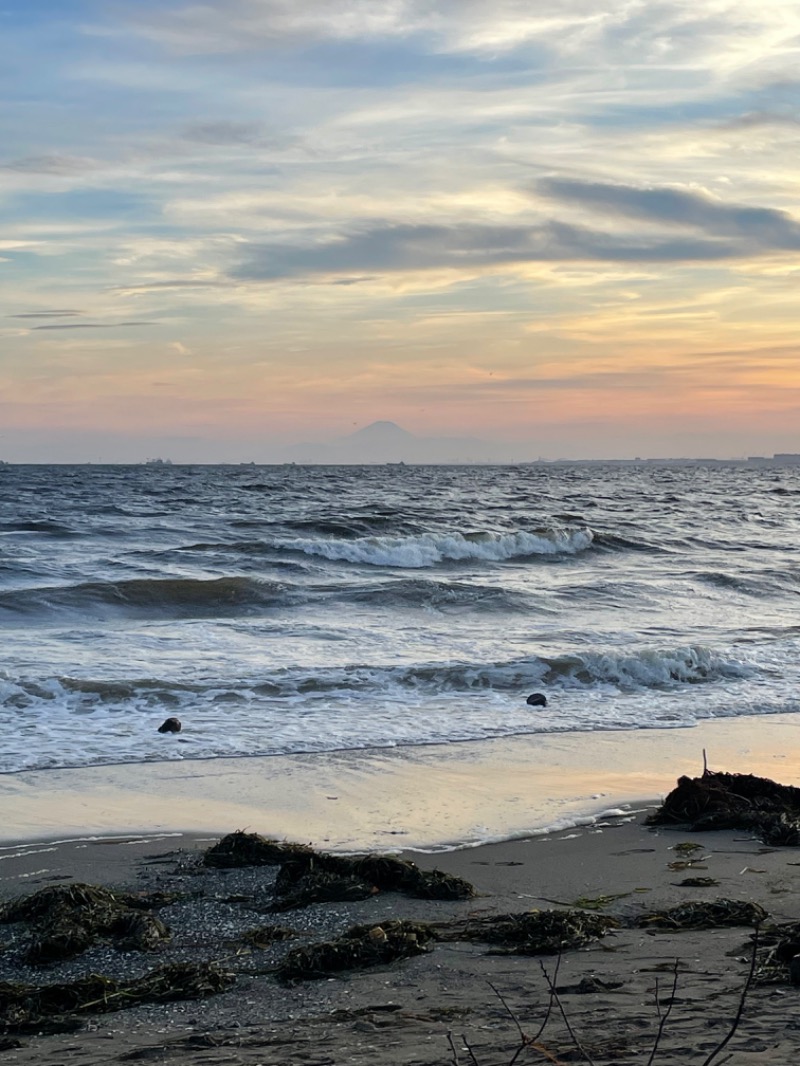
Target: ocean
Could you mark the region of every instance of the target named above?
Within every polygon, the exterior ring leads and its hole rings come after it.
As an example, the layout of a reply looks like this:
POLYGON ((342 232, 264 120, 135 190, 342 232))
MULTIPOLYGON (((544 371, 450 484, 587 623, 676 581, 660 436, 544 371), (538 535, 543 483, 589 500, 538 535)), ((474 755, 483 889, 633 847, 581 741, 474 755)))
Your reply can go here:
POLYGON ((800 467, 560 464, 507 467, 433 467, 171 466, 0 466, 0 771, 380 749, 400 751, 430 744, 453 746, 531 734, 688 729, 705 719, 800 712, 800 467), (180 735, 160 735, 156 727, 173 715, 183 722, 180 735), (526 705, 532 692, 546 694, 546 708, 526 705))

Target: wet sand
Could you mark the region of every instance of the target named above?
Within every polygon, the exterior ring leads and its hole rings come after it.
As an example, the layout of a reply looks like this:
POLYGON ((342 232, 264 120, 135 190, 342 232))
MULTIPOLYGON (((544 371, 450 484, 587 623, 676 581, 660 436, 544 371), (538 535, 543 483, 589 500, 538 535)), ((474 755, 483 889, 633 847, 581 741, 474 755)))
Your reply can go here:
MULTIPOLYGON (((175 934, 168 948, 153 957, 96 948, 72 962, 39 971, 38 980, 54 981, 89 972, 138 973, 169 960, 220 959, 238 978, 232 990, 206 1000, 147 1006, 88 1018, 80 1031, 64 1035, 22 1037, 23 1047, 4 1051, 4 1062, 30 1066, 146 1062, 194 1066, 280 1066, 297 1063, 306 1066, 430 1066, 455 1063, 500 1066, 510 1063, 520 1044, 519 1026, 532 1037, 545 1019, 550 996, 539 958, 492 954, 485 943, 439 942, 426 954, 393 965, 286 988, 277 984, 270 970, 294 942, 261 951, 243 951, 237 939, 243 929, 275 920, 297 929, 299 943, 335 935, 357 922, 380 923, 396 917, 428 921, 561 906, 609 895, 606 913, 629 916, 692 899, 728 898, 761 903, 776 921, 800 920, 800 849, 769 849, 742 832, 691 834, 643 826, 643 809, 576 829, 429 856, 410 854, 422 867, 436 866, 472 881, 480 894, 473 900, 449 903, 421 901, 386 892, 360 902, 321 904, 275 916, 265 915, 274 868, 223 872, 196 866, 197 854, 211 842, 206 835, 135 837, 4 848, 0 853, 0 894, 6 897, 75 879, 137 889, 182 891, 193 897, 161 912, 175 934), (715 879, 717 886, 700 889, 679 886, 688 873, 669 864, 685 861, 674 845, 687 840, 703 846, 690 873, 715 879)), ((679 982, 654 1065, 700 1066, 729 1030, 748 971, 748 928, 676 933, 627 928, 611 932, 603 941, 563 954, 555 980, 569 1021, 589 1058, 581 1059, 557 1008, 537 1041, 520 1054, 516 1062, 572 1063, 591 1060, 599 1066, 648 1063, 662 1014, 668 1009, 676 960, 679 982)), ((786 984, 755 987, 749 995, 740 1027, 720 1058, 733 1066, 789 1066, 800 1053, 799 989, 786 984)), ((28 979, 11 942, 0 958, 2 978, 28 979)), ((556 959, 540 960, 554 978, 556 959)), ((0 927, 0 940, 9 940, 8 927, 0 927)))
MULTIPOLYGON (((486 742, 261 758, 192 760, 0 774, 0 843, 101 834, 184 831, 219 833, 252 827, 265 834, 311 842, 319 848, 379 850, 467 845, 566 827, 608 807, 666 793, 680 774, 701 772, 705 748, 710 766, 734 772, 749 772, 788 782, 800 780, 800 716, 786 714, 707 721, 691 728, 515 736, 486 742)), ((165 755, 182 751, 180 735, 163 737, 165 755)))

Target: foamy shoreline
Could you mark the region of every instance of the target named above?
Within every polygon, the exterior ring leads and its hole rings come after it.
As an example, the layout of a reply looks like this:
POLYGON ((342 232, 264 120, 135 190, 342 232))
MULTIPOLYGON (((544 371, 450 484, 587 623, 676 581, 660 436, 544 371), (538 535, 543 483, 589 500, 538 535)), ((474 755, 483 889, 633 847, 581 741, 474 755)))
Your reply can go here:
POLYGON ((800 778, 800 717, 791 714, 701 722, 695 728, 517 737, 488 742, 280 757, 170 762, 25 772, 0 776, 0 800, 4 814, 0 840, 35 842, 67 837, 188 832, 224 833, 242 827, 273 836, 308 841, 321 848, 440 851, 523 837, 586 823, 603 811, 667 793, 679 775, 700 773, 705 748, 711 768, 757 773, 791 784, 800 778))

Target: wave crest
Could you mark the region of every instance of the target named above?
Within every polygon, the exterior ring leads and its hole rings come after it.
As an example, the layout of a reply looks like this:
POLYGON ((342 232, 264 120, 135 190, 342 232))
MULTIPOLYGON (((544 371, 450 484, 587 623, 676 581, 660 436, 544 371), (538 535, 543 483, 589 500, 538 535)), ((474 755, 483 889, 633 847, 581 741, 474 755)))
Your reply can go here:
POLYGON ((503 533, 485 532, 464 534, 458 532, 445 534, 427 533, 411 536, 368 537, 355 540, 295 538, 282 541, 276 546, 330 560, 377 566, 417 569, 431 567, 449 562, 474 561, 501 562, 517 558, 578 553, 590 547, 594 538, 590 529, 503 533))

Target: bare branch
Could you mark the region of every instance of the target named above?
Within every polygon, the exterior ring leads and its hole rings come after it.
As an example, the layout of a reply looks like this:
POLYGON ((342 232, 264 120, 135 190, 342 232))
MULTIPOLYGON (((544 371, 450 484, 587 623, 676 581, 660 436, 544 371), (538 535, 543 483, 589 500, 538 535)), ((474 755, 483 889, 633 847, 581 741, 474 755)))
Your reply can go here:
POLYGON ((554 983, 550 978, 544 966, 540 960, 540 967, 545 978, 551 990, 556 1005, 559 1009, 563 1020, 571 1038, 576 1048, 586 1062, 591 1066, 597 1066, 583 1047, 573 1029, 562 1002, 559 996, 554 983))
POLYGON ((453 1066, 460 1066, 460 1063, 457 1051, 453 1040, 452 1031, 448 1031, 447 1035, 447 1039, 451 1050, 453 1066))
POLYGON ((464 1034, 462 1034, 462 1039, 464 1046, 466 1049, 472 1066, 480 1066, 476 1058, 472 1048, 464 1034))
POLYGON ((658 1001, 658 981, 656 981, 656 1003, 660 1021, 653 1048, 646 1066, 652 1066, 665 1029, 666 1024, 674 1005, 678 981, 679 967, 679 960, 676 958, 674 967, 672 989, 669 1003, 665 1012, 662 1015, 658 1001))
MULTIPOLYGON (((538 1041, 543 1034, 549 1022, 555 1000, 554 999, 555 984, 557 981, 562 959, 561 953, 559 952, 555 965, 552 985, 548 979, 549 991, 550 991, 548 1005, 544 1019, 539 1029, 532 1039, 533 1042, 538 1041)), ((540 967, 543 967, 540 961, 540 967)), ((545 978, 547 979, 546 973, 545 978)))
POLYGON ((744 1012, 747 996, 752 985, 756 969, 760 927, 757 923, 755 929, 751 962, 749 971, 741 993, 737 1011, 729 1031, 723 1039, 704 1061, 702 1066, 711 1066, 711 1064, 728 1044, 735 1034, 738 1028, 744 1012))
POLYGON ((509 1005, 504 997, 492 982, 487 982, 489 986, 499 1000, 514 1023, 518 1031, 520 1038, 523 1043, 527 1043, 529 1039, 524 1032, 516 1015, 509 1005))

